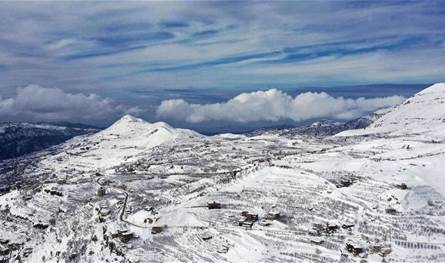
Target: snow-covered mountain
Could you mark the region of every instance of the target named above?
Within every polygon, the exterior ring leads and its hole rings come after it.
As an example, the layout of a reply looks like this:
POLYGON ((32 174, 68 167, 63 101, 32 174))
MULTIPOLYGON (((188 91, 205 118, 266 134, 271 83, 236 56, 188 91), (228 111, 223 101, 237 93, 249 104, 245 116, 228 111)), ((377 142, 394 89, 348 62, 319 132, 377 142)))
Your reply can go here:
POLYGON ((364 129, 346 131, 335 135, 339 138, 352 138, 363 137, 368 138, 366 141, 349 147, 351 149, 363 151, 380 151, 376 149, 386 149, 383 154, 376 154, 375 158, 381 158, 378 160, 396 160, 408 166, 416 166, 416 160, 421 159, 430 165, 422 164, 422 169, 418 169, 413 175, 412 173, 410 180, 416 183, 421 182, 430 185, 445 196, 445 182, 442 171, 445 169, 445 144, 445 83, 438 83, 418 93, 398 106, 386 111, 368 127, 364 129))
POLYGON ((28 123, 24 122, 18 123, 0 123, 0 160, 10 158, 14 158, 22 155, 41 150, 53 145, 61 143, 75 136, 84 134, 98 132, 97 128, 90 127, 83 125, 64 123, 57 124, 55 123, 28 123))
POLYGON ((398 107, 379 112, 377 118, 369 127, 326 137, 266 132, 249 136, 228 134, 213 136, 203 136, 188 130, 175 129, 164 123, 149 123, 127 115, 107 129, 92 135, 77 137, 47 152, 41 152, 8 164, 16 168, 0 170, 0 185, 8 186, 0 198, 0 258, 5 261, 52 262, 327 262, 445 262, 445 186, 443 176, 445 155, 444 84, 437 84, 413 96, 398 107))
POLYGON ((90 136, 76 138, 63 145, 63 151, 42 162, 51 167, 57 167, 64 170, 68 163, 70 168, 76 167, 87 171, 93 169, 102 169, 112 167, 124 162, 129 162, 138 158, 138 154, 143 153, 157 146, 168 142, 173 143, 177 140, 186 140, 192 137, 203 136, 190 130, 173 128, 164 122, 150 123, 142 119, 129 115, 123 117, 108 128, 90 136), (53 165, 56 163, 60 165, 53 165))
POLYGON ((374 134, 377 135, 404 136, 415 136, 419 134, 443 137, 445 134, 443 131, 445 120, 445 83, 438 83, 418 93, 414 96, 408 99, 398 106, 379 113, 380 116, 368 127, 364 130, 346 131, 339 136, 357 136, 374 134))

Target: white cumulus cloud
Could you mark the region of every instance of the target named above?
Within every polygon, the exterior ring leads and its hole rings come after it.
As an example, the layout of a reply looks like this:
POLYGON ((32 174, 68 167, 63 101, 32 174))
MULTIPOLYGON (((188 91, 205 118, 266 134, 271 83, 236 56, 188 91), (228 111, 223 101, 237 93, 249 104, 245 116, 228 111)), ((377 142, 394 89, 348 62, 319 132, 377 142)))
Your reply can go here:
POLYGON ((348 119, 358 117, 381 108, 393 106, 402 102, 404 98, 400 96, 395 96, 376 98, 363 98, 351 99, 340 97, 333 97, 324 92, 318 93, 310 92, 302 93, 294 97, 291 96, 282 91, 275 89, 271 89, 266 91, 259 91, 248 93, 243 93, 223 103, 205 104, 191 104, 181 99, 166 100, 161 103, 157 110, 157 117, 162 118, 180 120, 192 123, 211 121, 245 122, 286 120, 301 121, 316 118, 348 119))
POLYGON ((29 85, 25 87, 18 88, 15 97, 7 98, 0 97, 0 119, 12 121, 56 121, 60 120, 75 121, 85 121, 90 122, 96 120, 102 121, 107 119, 111 119, 127 113, 137 113, 141 110, 136 107, 131 107, 118 103, 111 99, 107 98, 103 98, 95 94, 91 94, 87 95, 80 93, 75 94, 69 93, 57 88, 45 88, 38 85, 29 85))

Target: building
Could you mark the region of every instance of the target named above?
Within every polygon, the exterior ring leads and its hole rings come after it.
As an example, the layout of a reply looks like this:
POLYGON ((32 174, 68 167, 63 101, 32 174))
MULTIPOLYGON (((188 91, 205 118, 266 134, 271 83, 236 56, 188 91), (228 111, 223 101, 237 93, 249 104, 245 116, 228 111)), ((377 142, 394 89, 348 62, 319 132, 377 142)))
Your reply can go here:
POLYGON ((389 207, 385 209, 385 211, 386 213, 391 215, 395 215, 397 214, 397 210, 391 207, 389 207))
POLYGON ((240 214, 245 217, 247 221, 252 221, 254 222, 258 220, 258 214, 251 213, 247 211, 244 211, 240 214))
POLYGON ((134 233, 128 230, 118 230, 117 232, 112 234, 112 238, 116 238, 120 240, 120 241, 124 243, 128 243, 131 239, 135 238, 135 237, 134 233))
POLYGON ((104 187, 100 186, 97 190, 97 196, 104 196, 106 193, 106 189, 104 187))
POLYGON ((206 241, 212 239, 213 237, 211 233, 210 232, 206 232, 201 235, 202 240, 206 241))
POLYGON ((163 231, 163 227, 161 226, 152 226, 151 231, 152 234, 157 234, 162 232, 163 231))
POLYGON ((217 202, 213 201, 212 202, 208 202, 208 209, 219 209, 221 208, 221 204, 217 202))
POLYGON ((362 244, 355 242, 351 240, 347 240, 346 245, 345 247, 347 251, 355 256, 356 256, 364 252, 365 252, 365 250, 362 244))
POLYGON ((267 218, 271 220, 276 220, 280 218, 281 216, 282 215, 278 212, 272 211, 267 214, 267 218))

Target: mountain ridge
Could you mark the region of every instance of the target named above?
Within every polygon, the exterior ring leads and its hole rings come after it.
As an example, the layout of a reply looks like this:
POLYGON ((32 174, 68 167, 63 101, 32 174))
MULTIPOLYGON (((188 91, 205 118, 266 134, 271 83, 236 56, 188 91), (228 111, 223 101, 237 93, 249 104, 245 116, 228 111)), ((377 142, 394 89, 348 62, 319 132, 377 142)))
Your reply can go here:
POLYGON ((43 150, 51 146, 56 145, 76 136, 97 132, 98 129, 88 126, 81 126, 74 124, 69 125, 70 127, 66 125, 59 125, 52 123, 31 123, 27 122, 17 123, 8 122, 4 123, 0 123, 0 160, 12 158, 38 151, 43 150))

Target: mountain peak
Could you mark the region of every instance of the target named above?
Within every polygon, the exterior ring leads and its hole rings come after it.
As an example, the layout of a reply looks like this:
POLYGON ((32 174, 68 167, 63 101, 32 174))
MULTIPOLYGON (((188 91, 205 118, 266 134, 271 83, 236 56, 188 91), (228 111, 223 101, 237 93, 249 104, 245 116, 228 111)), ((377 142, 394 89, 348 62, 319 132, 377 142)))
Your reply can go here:
POLYGON ((146 121, 140 118, 138 118, 130 114, 127 114, 123 116, 115 123, 128 122, 146 122, 146 121))
POLYGON ((126 114, 114 123, 108 128, 106 130, 110 131, 111 130, 115 131, 118 130, 122 131, 129 130, 136 127, 137 126, 144 126, 152 124, 142 119, 129 114, 126 114))

